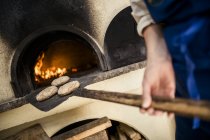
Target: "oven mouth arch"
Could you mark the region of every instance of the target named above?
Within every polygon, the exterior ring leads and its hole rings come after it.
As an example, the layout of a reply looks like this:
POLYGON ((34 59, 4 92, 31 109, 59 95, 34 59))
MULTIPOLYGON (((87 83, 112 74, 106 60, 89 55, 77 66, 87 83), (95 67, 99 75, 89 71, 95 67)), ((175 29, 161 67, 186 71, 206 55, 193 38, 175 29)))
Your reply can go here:
POLYGON ((106 71, 107 69, 107 65, 103 54, 101 48, 97 42, 94 38, 84 31, 73 26, 69 25, 65 26, 63 25, 60 25, 56 26, 52 26, 43 28, 36 31, 27 36, 17 47, 12 60, 11 65, 11 84, 14 91, 15 97, 21 97, 27 95, 30 91, 34 89, 32 85, 32 76, 31 78, 30 74, 25 74, 25 82, 19 81, 20 66, 28 50, 30 50, 30 44, 34 41, 40 37, 49 33, 58 32, 63 32, 71 34, 81 38, 82 39, 88 44, 95 53, 97 58, 98 63, 98 67, 103 71, 106 71))

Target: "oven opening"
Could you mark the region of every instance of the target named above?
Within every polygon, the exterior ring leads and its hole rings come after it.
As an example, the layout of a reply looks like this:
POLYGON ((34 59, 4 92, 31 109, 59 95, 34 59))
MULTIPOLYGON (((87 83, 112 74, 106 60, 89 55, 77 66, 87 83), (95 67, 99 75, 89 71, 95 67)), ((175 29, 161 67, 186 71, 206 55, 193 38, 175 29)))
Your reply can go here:
POLYGON ((46 49, 42 50, 37 57, 35 63, 33 67, 33 80, 36 85, 39 86, 45 85, 52 81, 52 79, 65 75, 67 75, 71 77, 78 77, 89 73, 92 72, 98 68, 98 63, 96 55, 92 48, 90 48, 88 44, 83 41, 79 39, 59 39, 59 40, 52 42, 47 45, 46 49))
POLYGON ((68 31, 59 31, 51 31, 40 34, 41 35, 34 34, 34 36, 30 36, 23 41, 18 48, 14 56, 12 64, 12 85, 15 92, 16 97, 20 97, 24 96, 28 94, 33 90, 46 86, 50 85, 53 79, 66 75, 72 78, 77 78, 99 71, 104 70, 104 65, 102 55, 97 44, 87 35, 82 32, 75 30, 76 33, 68 31))

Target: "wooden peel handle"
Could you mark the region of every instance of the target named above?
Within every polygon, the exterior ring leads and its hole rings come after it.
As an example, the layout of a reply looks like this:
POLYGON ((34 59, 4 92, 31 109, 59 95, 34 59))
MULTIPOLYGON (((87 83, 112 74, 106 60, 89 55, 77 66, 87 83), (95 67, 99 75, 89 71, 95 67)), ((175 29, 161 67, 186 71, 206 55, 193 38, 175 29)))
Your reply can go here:
MULTIPOLYGON (((210 102, 206 101, 195 101, 188 99, 174 98, 176 99, 166 99, 158 97, 154 97, 152 103, 151 107, 155 109, 174 113, 177 115, 188 117, 197 117, 204 120, 210 121, 210 102)), ((95 99, 106 101, 123 104, 132 106, 141 107, 142 103, 142 96, 140 95, 122 93, 114 92, 103 91, 91 90, 83 89, 79 89, 75 91, 75 96, 77 96, 95 99)))

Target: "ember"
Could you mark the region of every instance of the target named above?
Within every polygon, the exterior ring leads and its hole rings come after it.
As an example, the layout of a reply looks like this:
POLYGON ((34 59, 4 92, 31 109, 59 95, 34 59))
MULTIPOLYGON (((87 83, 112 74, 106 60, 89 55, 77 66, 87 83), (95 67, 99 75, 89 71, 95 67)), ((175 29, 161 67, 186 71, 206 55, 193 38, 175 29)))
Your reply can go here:
POLYGON ((66 68, 62 68, 56 67, 55 66, 47 68, 48 69, 43 69, 43 60, 45 55, 43 54, 45 53, 41 53, 37 60, 37 61, 34 68, 35 77, 35 81, 37 82, 41 82, 39 81, 49 79, 55 77, 59 77, 65 74, 66 72, 67 74, 67 70, 66 68))

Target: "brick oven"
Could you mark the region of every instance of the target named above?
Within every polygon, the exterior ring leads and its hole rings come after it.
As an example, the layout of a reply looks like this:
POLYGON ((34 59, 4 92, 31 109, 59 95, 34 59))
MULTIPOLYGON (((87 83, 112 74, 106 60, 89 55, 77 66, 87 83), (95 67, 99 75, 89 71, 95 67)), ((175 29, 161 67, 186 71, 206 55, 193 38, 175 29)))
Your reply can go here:
POLYGON ((128 92, 138 94, 140 94, 141 90, 140 84, 144 70, 146 56, 145 53, 144 40, 137 35, 136 28, 136 24, 130 13, 131 9, 129 5, 129 0, 122 1, 118 0, 43 0, 39 0, 35 1, 31 0, 2 0, 0 3, 0 98, 0 138, 5 138, 37 123, 41 125, 49 137, 53 137, 57 132, 66 127, 77 122, 99 118, 105 116, 112 120, 127 124, 149 139, 172 139, 174 134, 173 121, 167 119, 165 116, 156 118, 149 116, 140 114, 137 108, 111 103, 78 97, 70 97, 58 98, 57 96, 43 103, 32 102, 33 92, 41 89, 49 85, 53 79, 63 75, 67 75, 74 79, 78 79, 88 89, 94 89, 110 91, 128 92), (92 79, 88 81, 85 79, 92 79))

